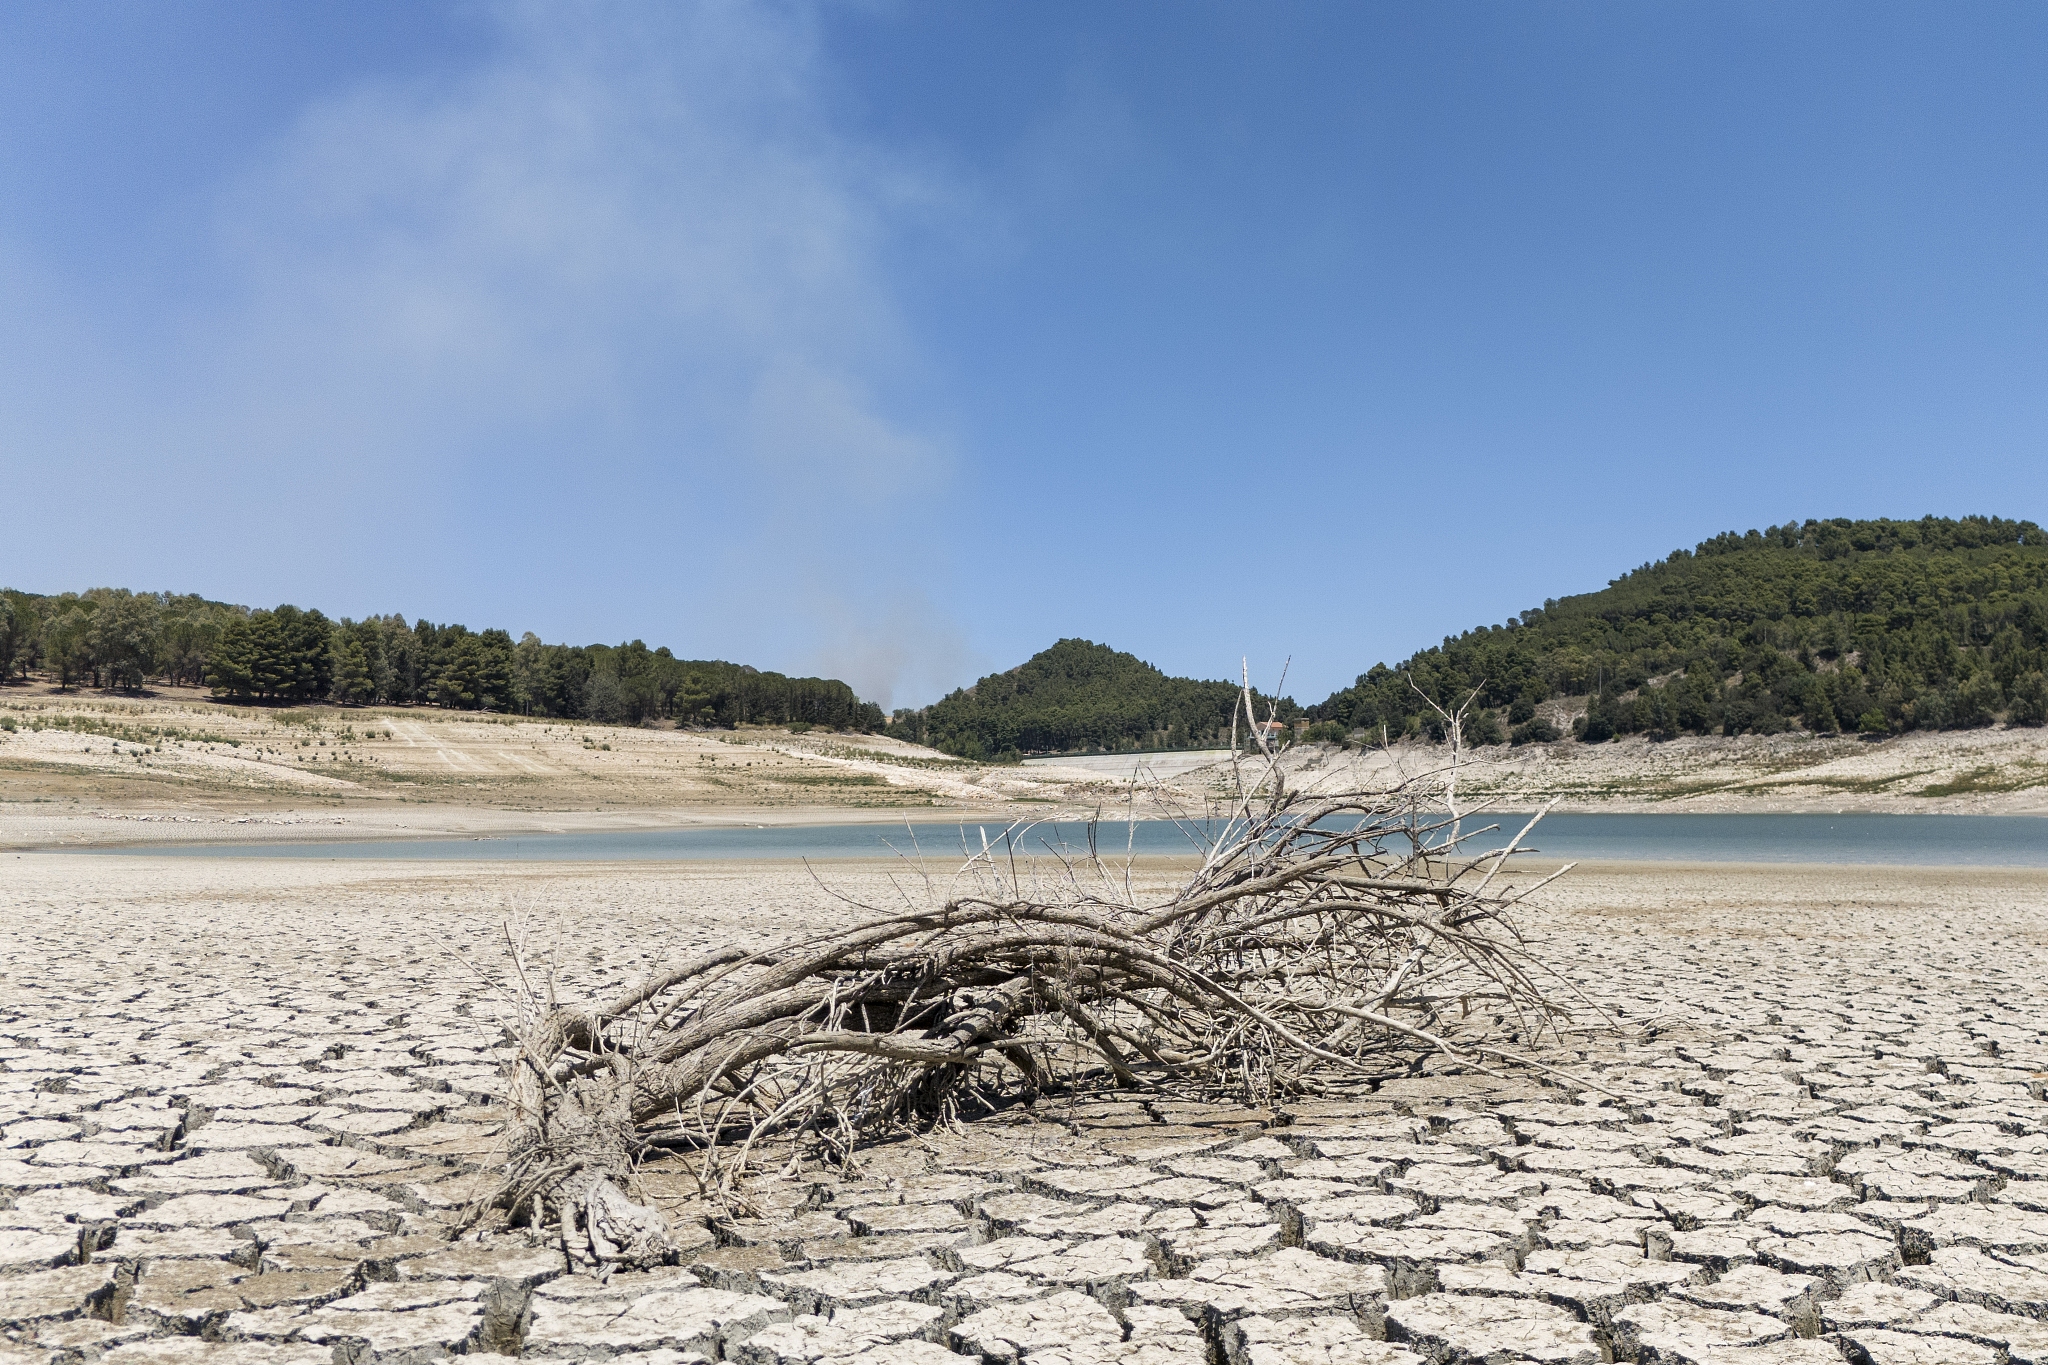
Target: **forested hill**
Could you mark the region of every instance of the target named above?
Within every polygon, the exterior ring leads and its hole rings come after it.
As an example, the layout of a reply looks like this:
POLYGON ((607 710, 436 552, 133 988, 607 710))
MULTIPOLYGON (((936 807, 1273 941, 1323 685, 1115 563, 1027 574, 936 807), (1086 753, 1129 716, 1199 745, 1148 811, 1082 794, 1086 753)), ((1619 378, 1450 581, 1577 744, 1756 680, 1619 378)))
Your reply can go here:
POLYGON ((1600 592, 1552 600, 1502 625, 1473 629, 1390 669, 1380 664, 1309 712, 1330 734, 1361 730, 1398 736, 1438 728, 1416 689, 1446 704, 1478 688, 1474 734, 1486 741, 1554 738, 1537 706, 1552 697, 1586 698, 1577 729, 1588 741, 1634 731, 1653 734, 1860 730, 1875 733, 2048 721, 2048 534, 2031 522, 1975 517, 1953 520, 1928 517, 1915 521, 1814 520, 1722 535, 1627 574, 1600 592))
MULTIPOLYGON (((1171 677, 1132 655, 1081 639, 1063 639, 1012 670, 990 675, 922 710, 897 710, 889 725, 888 734, 973 759, 1005 759, 1033 753, 1117 751, 1203 747, 1229 741, 1233 711, 1241 694, 1236 684, 1171 677)), ((1283 719, 1299 713, 1290 701, 1281 703, 1283 719)))
POLYGON ((883 725, 882 711, 839 680, 789 677, 723 661, 685 660, 636 640, 618 646, 545 644, 530 631, 515 643, 508 631, 385 616, 338 620, 290 605, 260 611, 192 596, 102 589, 44 597, 0 588, 0 684, 39 671, 60 684, 138 690, 151 679, 209 688, 223 700, 427 705, 625 723, 656 719, 708 724, 767 723, 875 730, 883 725))

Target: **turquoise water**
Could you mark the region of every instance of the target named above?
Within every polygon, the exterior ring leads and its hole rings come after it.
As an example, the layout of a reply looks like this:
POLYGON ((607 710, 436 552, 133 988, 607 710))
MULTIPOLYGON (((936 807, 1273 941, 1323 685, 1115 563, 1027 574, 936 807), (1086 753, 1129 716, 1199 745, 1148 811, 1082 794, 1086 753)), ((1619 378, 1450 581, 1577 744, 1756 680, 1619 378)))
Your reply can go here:
MULTIPOLYGON (((1529 842, 1545 856, 1577 860, 1725 861, 1875 864, 2048 866, 2048 818, 2025 816, 1554 814, 1541 823, 1529 842)), ((767 828, 704 828, 526 835, 475 839, 378 840, 292 843, 164 845, 93 851, 169 857, 530 861, 595 861, 811 858, 838 859, 925 855, 941 862, 980 849, 983 832, 1000 849, 1006 835, 1001 825, 926 822, 907 827, 870 824, 767 828)), ((1139 822, 1134 831, 1122 823, 1099 825, 1096 840, 1104 853, 1121 854, 1129 842, 1139 854, 1192 854, 1204 831, 1163 822, 1139 822)), ((1089 839, 1084 825, 1043 824, 1014 835, 1017 854, 1043 853, 1051 846, 1084 853, 1089 839)), ((1467 832, 1498 821, 1503 830, 1467 839, 1469 853, 1497 848, 1525 822, 1526 814, 1469 817, 1467 832)))

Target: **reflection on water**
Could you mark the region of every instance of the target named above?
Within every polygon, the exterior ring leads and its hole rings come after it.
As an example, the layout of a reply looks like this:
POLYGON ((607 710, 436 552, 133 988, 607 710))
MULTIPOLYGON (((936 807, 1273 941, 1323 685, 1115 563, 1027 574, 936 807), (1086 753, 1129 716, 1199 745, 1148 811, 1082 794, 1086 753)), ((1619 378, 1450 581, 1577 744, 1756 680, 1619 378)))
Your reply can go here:
MULTIPOLYGON (((2026 816, 1583 814, 1552 814, 1528 841, 1545 856, 1564 859, 2048 866, 2048 818, 2026 816)), ((980 850, 984 836, 1000 851, 1007 835, 1001 825, 926 822, 913 825, 837 825, 767 828, 704 828, 549 834, 479 839, 427 839, 306 843, 178 845, 102 850, 154 856, 517 861, 584 861, 924 857, 943 863, 980 850)), ((1104 854, 1192 854, 1212 830, 1151 821, 1101 824, 1094 833, 1104 854)), ((1040 824, 1014 837, 1015 853, 1086 852, 1090 839, 1085 824, 1040 824)), ((1463 825, 1468 834, 1499 822, 1496 832, 1472 834, 1463 847, 1474 853, 1499 848, 1525 822, 1527 814, 1470 816, 1463 825)))

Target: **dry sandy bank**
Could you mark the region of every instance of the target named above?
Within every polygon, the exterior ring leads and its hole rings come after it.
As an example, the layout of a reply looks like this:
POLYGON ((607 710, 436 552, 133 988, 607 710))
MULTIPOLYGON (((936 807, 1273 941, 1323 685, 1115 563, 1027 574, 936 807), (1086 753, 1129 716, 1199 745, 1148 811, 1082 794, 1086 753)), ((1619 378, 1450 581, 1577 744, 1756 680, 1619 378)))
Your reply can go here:
MULTIPOLYGON (((1198 810, 1228 793, 1230 766, 1171 755, 1008 766, 976 765, 884 738, 756 728, 719 732, 636 729, 413 709, 257 708, 218 705, 195 693, 137 698, 0 690, 0 848, 166 841, 454 836, 585 830, 948 819, 1007 821, 1056 813, 1198 810), (1133 772, 1159 779, 1133 787, 1133 772)), ((1872 741, 1799 735, 1492 747, 1468 755, 1458 781, 1468 799, 1502 808, 1529 808, 1555 798, 1563 811, 2048 813, 2048 730, 1986 730, 1872 741)), ((1300 745, 1282 758, 1292 783, 1315 790, 1384 789, 1441 771, 1449 757, 1443 749, 1409 743, 1378 752, 1300 745)))

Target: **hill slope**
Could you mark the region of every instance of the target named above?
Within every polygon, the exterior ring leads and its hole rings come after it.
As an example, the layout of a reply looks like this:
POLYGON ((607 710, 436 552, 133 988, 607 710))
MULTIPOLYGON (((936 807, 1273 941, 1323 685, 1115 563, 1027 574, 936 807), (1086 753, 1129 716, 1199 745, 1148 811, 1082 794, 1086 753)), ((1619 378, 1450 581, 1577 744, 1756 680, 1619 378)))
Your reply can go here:
POLYGON ((1552 697, 1585 698, 1577 729, 1589 741, 1621 733, 1769 734, 1786 730, 1900 732, 2048 721, 2048 533, 2029 521, 1928 518, 1915 521, 1812 521, 1719 536, 1625 575, 1600 592, 1549 601, 1504 624, 1470 630, 1391 669, 1380 664, 1309 711, 1331 734, 1360 729, 1399 737, 1442 728, 1416 689, 1447 705, 1478 689, 1472 736, 1484 742, 1555 737, 1537 707, 1552 697))
POLYGON ((879 706, 860 701, 850 686, 835 679, 795 678, 717 660, 684 660, 635 640, 616 646, 548 645, 529 632, 515 643, 510 632, 386 616, 353 621, 291 606, 256 610, 192 596, 109 589, 45 596, 0 588, 0 682, 41 671, 58 683, 137 691, 150 679, 209 689, 222 700, 437 706, 622 723, 659 719, 721 725, 754 722, 875 730, 884 722, 879 706))
MULTIPOLYGON (((886 733, 974 760, 1034 753, 1198 748, 1228 742, 1233 710, 1240 696, 1237 684, 1171 677, 1132 655, 1081 639, 1063 639, 1012 670, 987 676, 922 710, 898 710, 886 733)), ((1283 718, 1299 713, 1290 701, 1281 703, 1283 718)))

